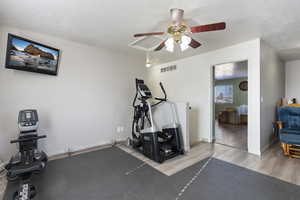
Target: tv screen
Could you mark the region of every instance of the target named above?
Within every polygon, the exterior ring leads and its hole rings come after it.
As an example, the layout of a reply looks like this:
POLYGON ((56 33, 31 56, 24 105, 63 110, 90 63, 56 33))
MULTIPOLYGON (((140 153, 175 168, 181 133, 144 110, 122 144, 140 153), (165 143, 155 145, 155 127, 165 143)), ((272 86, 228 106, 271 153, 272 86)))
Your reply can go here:
POLYGON ((59 50, 27 39, 15 35, 9 34, 8 35, 7 49, 6 56, 6 65, 5 63, 6 68, 11 69, 27 71, 46 74, 53 75, 57 75, 58 68, 59 54, 59 50))

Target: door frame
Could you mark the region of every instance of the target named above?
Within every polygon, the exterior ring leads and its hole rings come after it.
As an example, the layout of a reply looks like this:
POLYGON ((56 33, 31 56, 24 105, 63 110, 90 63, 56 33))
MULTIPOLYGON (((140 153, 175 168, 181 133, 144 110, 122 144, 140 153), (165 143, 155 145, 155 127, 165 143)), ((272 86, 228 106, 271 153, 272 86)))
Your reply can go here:
MULTIPOLYGON (((248 80, 249 74, 248 76, 249 70, 248 71, 249 64, 249 60, 248 59, 244 59, 235 61, 221 63, 219 64, 215 64, 211 66, 210 74, 211 80, 211 85, 210 89, 211 95, 210 103, 211 101, 211 106, 210 110, 212 118, 211 121, 211 127, 210 138, 209 138, 211 143, 216 143, 215 136, 215 98, 215 66, 218 65, 227 64, 231 63, 247 61, 247 82, 248 80)), ((249 141, 248 134, 247 136, 247 152, 248 150, 248 145, 249 141)), ((248 126, 250 124, 247 124, 247 135, 249 131, 248 126)), ((249 89, 248 92, 248 97, 247 102, 249 102, 249 89)), ((248 103, 247 104, 248 106, 248 103)))

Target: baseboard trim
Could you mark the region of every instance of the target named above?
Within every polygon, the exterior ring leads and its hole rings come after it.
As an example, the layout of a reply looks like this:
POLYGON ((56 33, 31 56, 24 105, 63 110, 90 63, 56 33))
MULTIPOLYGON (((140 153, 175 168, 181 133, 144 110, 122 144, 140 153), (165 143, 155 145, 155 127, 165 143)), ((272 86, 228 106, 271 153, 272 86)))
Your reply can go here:
POLYGON ((112 144, 111 143, 105 144, 100 145, 83 149, 71 152, 68 152, 54 155, 50 156, 49 157, 49 161, 62 159, 74 156, 91 152, 97 151, 102 149, 109 148, 121 143, 126 142, 122 140, 123 141, 118 141, 112 144))
POLYGON ((270 146, 271 146, 277 142, 278 142, 278 139, 276 138, 272 138, 274 139, 270 141, 272 142, 268 142, 270 143, 266 145, 261 149, 261 152, 262 154, 270 148, 270 146))
POLYGON ((203 142, 212 143, 212 141, 210 139, 206 138, 201 138, 196 142, 203 142))

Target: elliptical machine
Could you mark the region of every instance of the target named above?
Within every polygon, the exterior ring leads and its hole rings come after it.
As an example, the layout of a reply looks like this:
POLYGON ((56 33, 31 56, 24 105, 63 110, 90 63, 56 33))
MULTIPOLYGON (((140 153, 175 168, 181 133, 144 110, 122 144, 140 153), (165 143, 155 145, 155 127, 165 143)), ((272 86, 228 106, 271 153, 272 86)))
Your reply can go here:
POLYGON ((157 129, 154 123, 152 109, 162 103, 167 101, 167 96, 164 88, 162 83, 160 83, 161 90, 164 94, 164 98, 153 98, 151 92, 143 80, 136 79, 136 94, 133 102, 134 112, 134 117, 132 125, 132 138, 130 141, 130 145, 135 149, 139 151, 149 158, 159 163, 161 163, 168 159, 172 158, 180 154, 185 154, 182 145, 182 139, 179 128, 179 125, 174 123, 167 126, 163 127, 161 131, 157 129), (152 104, 150 100, 156 100, 156 103, 152 104), (139 100, 139 104, 136 104, 137 100, 139 100))
POLYGON ((37 131, 39 123, 37 111, 35 110, 23 110, 19 112, 18 123, 19 128, 20 132, 19 138, 10 142, 19 144, 19 151, 16 155, 11 158, 9 162, 5 167, 7 171, 7 180, 12 181, 19 180, 20 182, 19 189, 15 192, 13 196, 13 200, 29 200, 34 198, 36 194, 36 190, 35 186, 30 183, 30 178, 33 173, 41 173, 46 166, 48 159, 47 155, 43 151, 39 151, 37 142, 39 139, 46 138, 46 135, 38 136, 37 131))

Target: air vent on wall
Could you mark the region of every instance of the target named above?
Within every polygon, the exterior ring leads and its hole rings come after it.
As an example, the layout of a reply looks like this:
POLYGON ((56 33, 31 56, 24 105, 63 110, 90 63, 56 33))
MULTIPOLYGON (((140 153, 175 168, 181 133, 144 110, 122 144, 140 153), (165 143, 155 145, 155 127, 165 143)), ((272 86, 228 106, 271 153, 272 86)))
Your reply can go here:
POLYGON ((162 73, 172 71, 177 69, 177 66, 175 65, 170 65, 172 66, 162 67, 160 71, 162 73))

